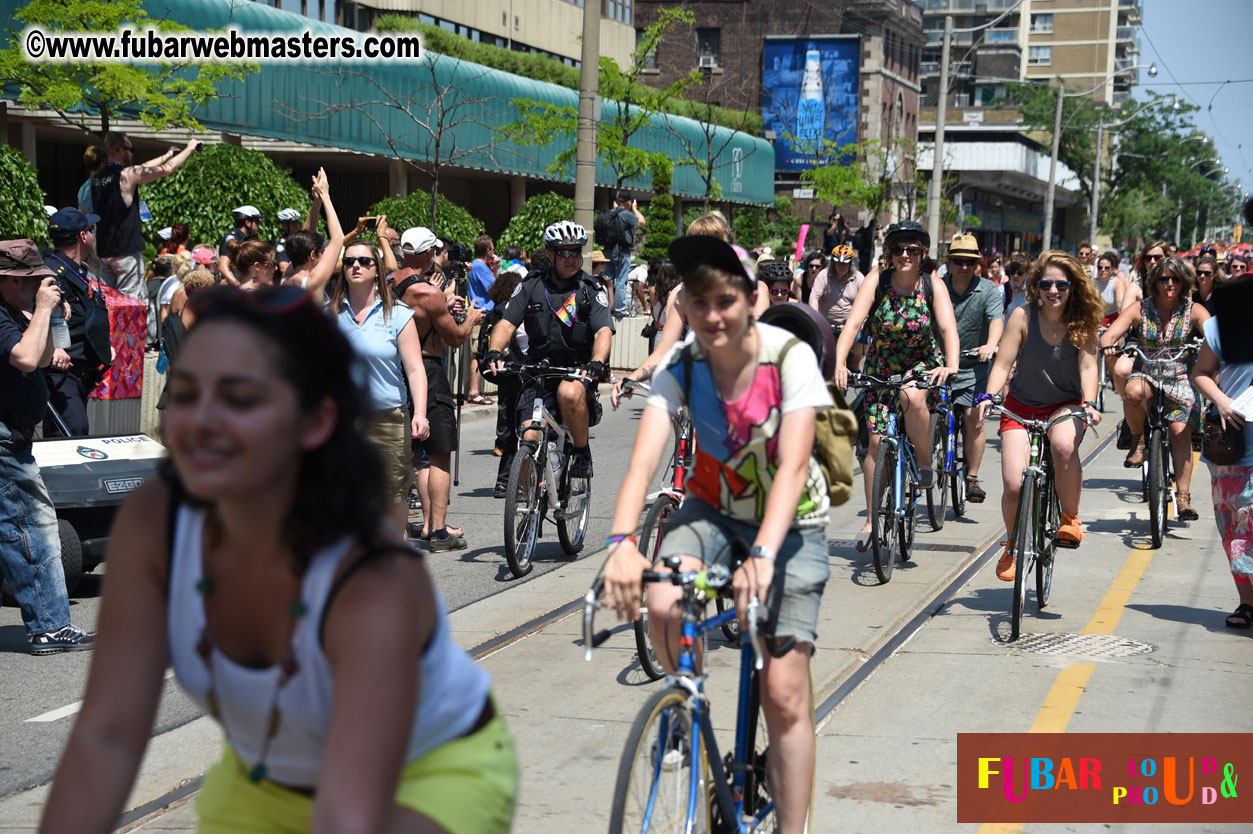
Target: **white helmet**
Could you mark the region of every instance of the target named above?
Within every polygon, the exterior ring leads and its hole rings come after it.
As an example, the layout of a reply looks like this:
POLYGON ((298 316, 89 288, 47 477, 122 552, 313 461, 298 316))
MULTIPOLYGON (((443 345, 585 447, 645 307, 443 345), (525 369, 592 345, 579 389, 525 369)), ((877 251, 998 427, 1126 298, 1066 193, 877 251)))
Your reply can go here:
POLYGON ((277 211, 277 218, 279 221, 286 222, 296 221, 300 219, 298 212, 291 208, 285 208, 277 211))
POLYGON ((544 234, 546 248, 556 248, 564 246, 573 246, 584 247, 587 242, 587 233, 584 227, 570 221, 562 220, 547 227, 544 234))

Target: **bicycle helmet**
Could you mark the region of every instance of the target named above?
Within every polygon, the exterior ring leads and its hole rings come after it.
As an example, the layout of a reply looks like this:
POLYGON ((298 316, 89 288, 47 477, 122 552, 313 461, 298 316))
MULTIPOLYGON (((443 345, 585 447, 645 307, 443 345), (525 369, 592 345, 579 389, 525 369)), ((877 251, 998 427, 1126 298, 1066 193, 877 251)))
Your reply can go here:
POLYGON ((287 222, 297 221, 301 218, 298 212, 291 208, 285 208, 277 211, 277 217, 278 221, 287 222))
POLYGON ((758 320, 762 323, 768 324, 785 329, 809 346, 813 350, 825 379, 831 379, 834 375, 836 360, 836 347, 832 328, 823 316, 807 304, 794 303, 772 305, 761 314, 758 320))
POLYGON ((550 249, 554 249, 565 246, 577 246, 581 248, 586 245, 588 239, 586 229, 580 225, 569 221, 561 220, 547 227, 544 233, 545 246, 550 249))
POLYGON ((792 281, 791 271, 785 262, 772 259, 758 261, 757 268, 757 279, 767 284, 779 281, 792 281))
POLYGON ((892 246, 896 239, 919 239, 924 247, 929 249, 931 242, 929 234, 923 225, 913 220, 903 220, 888 227, 885 233, 883 246, 886 254, 892 246))
POLYGON ((834 246, 831 252, 833 259, 837 262, 846 263, 850 263, 854 260, 855 254, 851 245, 845 244, 834 246))

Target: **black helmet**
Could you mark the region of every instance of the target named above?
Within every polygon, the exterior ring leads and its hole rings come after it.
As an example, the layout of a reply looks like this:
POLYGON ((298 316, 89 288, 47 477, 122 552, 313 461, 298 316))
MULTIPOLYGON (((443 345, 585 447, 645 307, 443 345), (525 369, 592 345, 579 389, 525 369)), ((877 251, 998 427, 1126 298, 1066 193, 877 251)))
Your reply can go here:
POLYGON ((895 239, 902 238, 920 239, 924 247, 929 249, 931 243, 929 233, 923 225, 913 220, 903 220, 888 227, 885 233, 883 246, 886 253, 890 251, 895 239))

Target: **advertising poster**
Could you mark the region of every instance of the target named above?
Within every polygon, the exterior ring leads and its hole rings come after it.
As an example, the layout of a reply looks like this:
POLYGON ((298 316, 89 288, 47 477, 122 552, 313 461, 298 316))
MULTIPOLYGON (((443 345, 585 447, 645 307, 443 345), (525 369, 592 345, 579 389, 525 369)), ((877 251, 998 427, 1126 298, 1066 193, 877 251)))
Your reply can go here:
POLYGON ((763 56, 763 123, 765 131, 773 131, 777 170, 801 171, 837 157, 839 148, 857 141, 860 42, 857 35, 804 38, 766 38, 763 56))

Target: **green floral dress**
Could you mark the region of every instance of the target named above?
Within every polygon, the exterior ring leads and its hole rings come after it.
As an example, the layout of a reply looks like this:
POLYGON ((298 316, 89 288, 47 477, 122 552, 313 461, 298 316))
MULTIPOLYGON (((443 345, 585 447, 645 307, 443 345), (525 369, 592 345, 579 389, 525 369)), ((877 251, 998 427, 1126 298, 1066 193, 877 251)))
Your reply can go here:
MULTIPOLYGON (((873 311, 863 327, 869 339, 865 372, 883 378, 893 374, 903 374, 915 370, 929 370, 943 363, 943 357, 932 320, 921 278, 912 296, 903 296, 891 287, 877 308, 873 311)), ((882 399, 883 393, 872 388, 867 391, 865 399, 868 429, 871 434, 882 434, 887 430, 890 399, 882 399)))
MULTIPOLYGON (((1190 320, 1193 301, 1187 298, 1179 310, 1174 313, 1168 322, 1162 323, 1156 304, 1150 299, 1142 299, 1141 306, 1140 341, 1144 352, 1151 356, 1175 352, 1185 343, 1192 327, 1190 320)), ((1171 372, 1165 380, 1161 382, 1165 396, 1164 418, 1168 422, 1187 422, 1193 430, 1200 426, 1200 402, 1196 391, 1191 383, 1185 362, 1174 362, 1171 372)), ((1143 363, 1137 358, 1134 371, 1129 378, 1142 380, 1153 388, 1160 383, 1142 371, 1143 363)))

